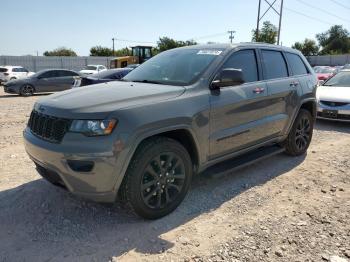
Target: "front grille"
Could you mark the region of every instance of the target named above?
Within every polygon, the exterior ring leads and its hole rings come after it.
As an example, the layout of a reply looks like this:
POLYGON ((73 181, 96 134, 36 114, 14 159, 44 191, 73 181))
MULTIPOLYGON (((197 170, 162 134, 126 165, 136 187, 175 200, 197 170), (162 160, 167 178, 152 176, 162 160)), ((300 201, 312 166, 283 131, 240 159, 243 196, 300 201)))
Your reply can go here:
POLYGON ((325 105, 332 107, 335 107, 344 106, 350 103, 346 102, 337 102, 325 101, 321 100, 320 102, 325 105))
POLYGON ((28 126, 33 134, 41 138, 50 142, 57 143, 61 142, 65 134, 69 128, 72 120, 54 117, 40 113, 34 110, 33 110, 31 114, 29 119, 28 126))

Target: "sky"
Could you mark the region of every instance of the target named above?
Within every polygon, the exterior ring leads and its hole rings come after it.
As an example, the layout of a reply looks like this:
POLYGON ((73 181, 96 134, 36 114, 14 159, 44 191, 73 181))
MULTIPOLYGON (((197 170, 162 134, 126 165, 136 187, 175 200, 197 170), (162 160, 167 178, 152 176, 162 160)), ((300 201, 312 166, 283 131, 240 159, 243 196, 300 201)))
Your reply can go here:
MULTIPOLYGON (((252 29, 256 28, 258 5, 259 0, 217 0, 213 1, 203 0, 151 0, 147 1, 137 0, 131 1, 109 0, 17 0, 15 1, 2 1, 0 10, 1 18, 0 55, 34 55, 63 46, 73 49, 78 55, 83 56, 89 55, 89 51, 92 46, 100 45, 112 48, 112 38, 116 38, 115 48, 129 47, 139 44, 155 45, 159 37, 167 36, 179 40, 193 39, 200 43, 205 43, 209 41, 222 43, 229 42, 227 30, 236 30, 234 42, 246 42, 251 41, 252 29)), ((350 31, 350 0, 284 0, 284 5, 281 32, 281 41, 283 45, 290 46, 297 41, 301 41, 307 38, 315 39, 315 34, 326 31, 334 24, 340 24, 350 31)), ((278 26, 278 17, 271 9, 265 16, 262 21, 268 20, 278 26)), ((268 5, 262 0, 262 14, 266 9, 268 5)), ((276 0, 275 8, 279 11, 279 4, 281 0, 276 0)))

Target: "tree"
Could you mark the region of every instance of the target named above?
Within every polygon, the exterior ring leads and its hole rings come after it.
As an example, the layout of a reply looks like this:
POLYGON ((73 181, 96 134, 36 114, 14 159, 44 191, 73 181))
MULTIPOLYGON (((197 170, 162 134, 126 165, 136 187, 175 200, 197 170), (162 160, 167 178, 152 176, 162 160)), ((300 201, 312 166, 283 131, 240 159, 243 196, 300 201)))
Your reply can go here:
POLYGON ((256 30, 252 30, 252 35, 253 33, 252 40, 254 42, 262 42, 266 43, 275 44, 277 41, 277 36, 278 32, 277 27, 270 22, 269 21, 265 21, 263 24, 262 28, 258 31, 255 29, 256 30))
POLYGON ((50 51, 46 51, 43 53, 45 57, 46 56, 77 56, 77 54, 71 49, 69 49, 65 47, 60 47, 50 51))
POLYGON ((131 55, 131 50, 127 47, 120 49, 115 51, 114 56, 127 56, 131 55))
POLYGON ((156 49, 160 52, 175 48, 180 47, 194 45, 198 44, 193 40, 181 41, 179 41, 175 40, 168 37, 160 37, 158 42, 157 43, 157 47, 156 49))
POLYGON ((349 31, 345 29, 342 25, 334 25, 327 31, 316 35, 316 37, 321 47, 322 47, 321 54, 342 54, 349 53, 350 51, 350 40, 349 31))
POLYGON ((90 49, 90 56, 112 56, 113 52, 113 50, 107 47, 97 46, 95 46, 90 49))
POLYGON ((292 44, 292 48, 296 49, 302 52, 304 56, 317 55, 319 51, 319 47, 315 41, 311 39, 307 39, 307 38, 302 42, 296 42, 293 46, 292 44))

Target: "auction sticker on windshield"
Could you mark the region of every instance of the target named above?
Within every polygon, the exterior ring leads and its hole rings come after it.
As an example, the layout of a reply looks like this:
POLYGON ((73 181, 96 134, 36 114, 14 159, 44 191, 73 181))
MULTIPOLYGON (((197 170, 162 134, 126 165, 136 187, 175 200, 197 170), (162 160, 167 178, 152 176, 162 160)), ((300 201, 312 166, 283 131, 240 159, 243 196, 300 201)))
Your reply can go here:
POLYGON ((196 54, 203 55, 219 55, 223 52, 220 50, 201 50, 196 54))

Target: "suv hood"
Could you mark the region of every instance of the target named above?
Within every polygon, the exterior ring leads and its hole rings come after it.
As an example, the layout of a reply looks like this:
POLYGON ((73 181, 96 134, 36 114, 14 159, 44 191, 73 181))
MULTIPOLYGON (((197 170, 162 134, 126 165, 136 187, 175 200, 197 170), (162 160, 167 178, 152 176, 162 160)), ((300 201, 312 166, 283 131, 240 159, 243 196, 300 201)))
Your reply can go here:
POLYGON ((179 96, 186 90, 181 86, 176 86, 152 84, 142 83, 113 81, 111 82, 76 88, 51 95, 39 100, 36 104, 35 109, 46 114, 65 118, 74 119, 103 119, 110 113, 117 110, 129 107, 133 107, 146 104, 152 104, 179 96))

